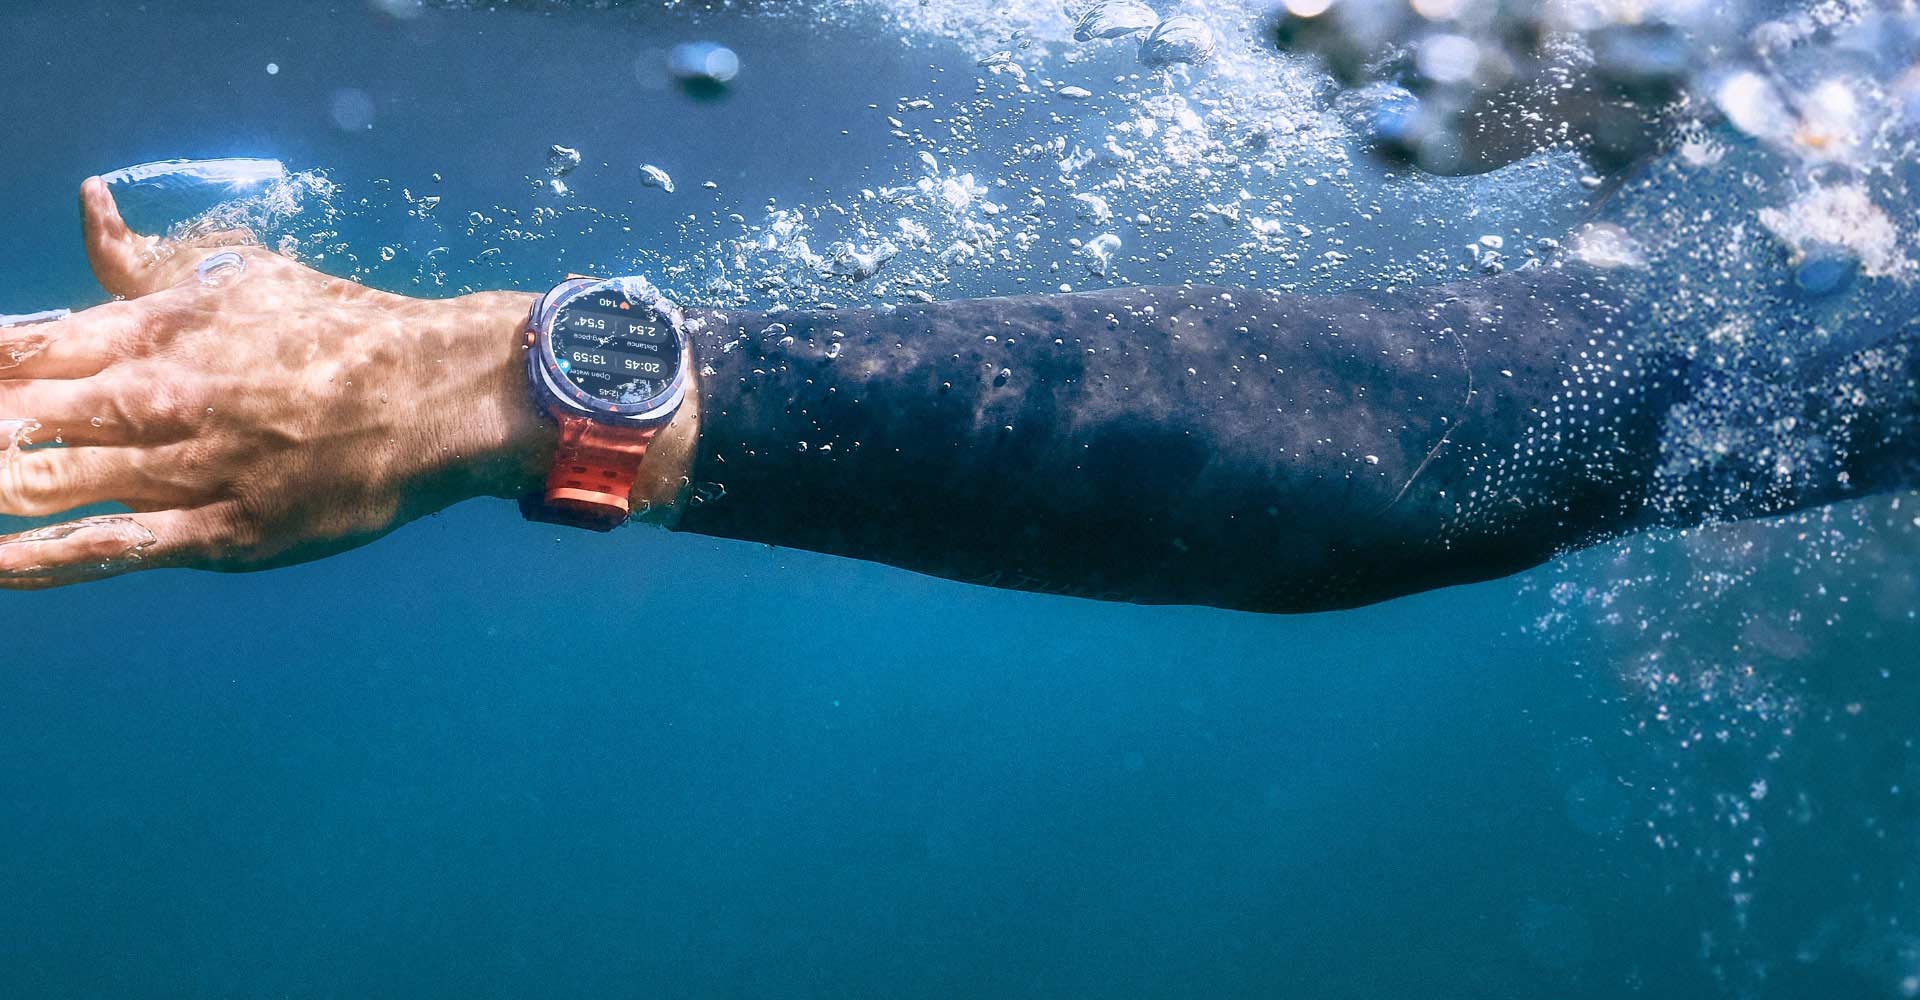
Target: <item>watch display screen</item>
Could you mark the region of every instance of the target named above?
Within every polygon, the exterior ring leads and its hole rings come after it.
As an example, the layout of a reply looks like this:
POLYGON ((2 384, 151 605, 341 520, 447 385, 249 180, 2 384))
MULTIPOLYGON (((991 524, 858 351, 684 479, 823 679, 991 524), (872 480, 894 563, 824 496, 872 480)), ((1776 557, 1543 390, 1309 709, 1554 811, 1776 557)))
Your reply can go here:
POLYGON ((642 404, 668 390, 679 370, 680 356, 674 329, 646 302, 610 286, 592 289, 567 304, 553 320, 551 338, 554 358, 561 375, 583 392, 599 400, 618 405, 642 404))

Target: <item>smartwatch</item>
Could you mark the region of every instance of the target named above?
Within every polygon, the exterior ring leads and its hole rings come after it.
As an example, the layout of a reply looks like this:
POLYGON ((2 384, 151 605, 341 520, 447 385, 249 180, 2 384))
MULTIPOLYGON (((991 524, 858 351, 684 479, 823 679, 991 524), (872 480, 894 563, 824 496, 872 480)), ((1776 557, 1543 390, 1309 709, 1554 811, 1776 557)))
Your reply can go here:
POLYGON ((632 493, 653 436, 672 419, 686 397, 687 375, 683 365, 685 338, 679 308, 642 276, 602 279, 575 275, 550 290, 532 305, 525 333, 529 380, 536 403, 558 425, 559 445, 542 492, 522 499, 522 510, 530 519, 605 531, 623 524, 632 510, 632 493))

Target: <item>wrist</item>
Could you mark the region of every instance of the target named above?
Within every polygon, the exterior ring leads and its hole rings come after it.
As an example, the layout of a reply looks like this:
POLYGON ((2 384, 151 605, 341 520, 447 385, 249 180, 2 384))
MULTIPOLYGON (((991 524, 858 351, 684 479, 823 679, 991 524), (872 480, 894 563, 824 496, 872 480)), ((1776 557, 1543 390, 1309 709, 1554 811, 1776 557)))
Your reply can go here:
POLYGON ((524 293, 486 291, 440 302, 441 318, 434 326, 436 341, 422 355, 432 369, 417 383, 428 389, 421 398, 430 411, 421 418, 456 471, 461 498, 476 496, 516 498, 539 487, 552 460, 556 439, 551 422, 544 417, 527 384, 523 335, 527 314, 535 296, 524 293))
MULTIPOLYGON (((466 496, 492 496, 515 500, 540 491, 552 466, 560 432, 529 384, 525 340, 528 313, 537 295, 489 291, 446 301, 449 348, 438 353, 449 371, 436 374, 457 386, 465 384, 468 403, 438 406, 449 450, 459 454, 466 496)), ((698 438, 699 388, 690 344, 681 359, 689 379, 686 400, 653 439, 630 495, 634 520, 672 525, 690 489, 690 474, 698 438)))

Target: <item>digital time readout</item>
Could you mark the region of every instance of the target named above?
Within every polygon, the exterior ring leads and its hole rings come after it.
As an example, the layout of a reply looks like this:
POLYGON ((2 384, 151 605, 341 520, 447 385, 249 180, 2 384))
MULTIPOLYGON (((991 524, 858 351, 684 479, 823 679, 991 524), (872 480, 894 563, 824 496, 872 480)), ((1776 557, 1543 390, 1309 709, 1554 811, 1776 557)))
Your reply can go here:
POLYGON ((680 360, 673 330, 647 304, 612 292, 593 292, 567 305, 555 318, 551 340, 556 363, 561 373, 580 390, 606 402, 623 405, 642 404, 666 391, 677 374, 680 360))

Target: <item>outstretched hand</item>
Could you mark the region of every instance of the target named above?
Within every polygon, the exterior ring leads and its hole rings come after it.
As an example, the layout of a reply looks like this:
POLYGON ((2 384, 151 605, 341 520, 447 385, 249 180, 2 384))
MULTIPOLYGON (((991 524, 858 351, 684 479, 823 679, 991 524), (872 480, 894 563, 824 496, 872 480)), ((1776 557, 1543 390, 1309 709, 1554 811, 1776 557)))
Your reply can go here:
POLYGON ((239 571, 303 561, 364 543, 416 518, 475 495, 515 495, 537 480, 546 458, 540 421, 528 399, 514 332, 526 313, 528 297, 493 292, 454 300, 414 300, 329 276, 251 243, 243 234, 183 246, 130 232, 104 183, 95 177, 80 189, 86 250, 98 283, 119 299, 55 322, 0 328, 0 426, 29 432, 32 444, 0 457, 0 516, 43 518, 106 502, 128 509, 0 537, 0 588, 47 587, 166 565, 239 571))

